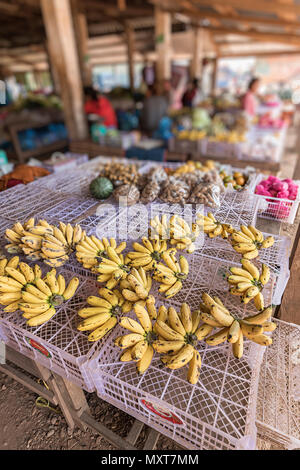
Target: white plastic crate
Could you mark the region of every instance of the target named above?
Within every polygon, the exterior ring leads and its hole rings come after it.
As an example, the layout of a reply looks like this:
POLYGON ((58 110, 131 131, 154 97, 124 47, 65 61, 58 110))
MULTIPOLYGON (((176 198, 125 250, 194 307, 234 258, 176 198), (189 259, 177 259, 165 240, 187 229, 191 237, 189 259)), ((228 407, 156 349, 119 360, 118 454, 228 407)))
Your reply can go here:
MULTIPOLYGON (((138 376, 134 363, 119 362, 120 348, 114 346, 113 341, 119 335, 127 333, 119 325, 101 349, 100 354, 91 360, 89 365, 98 395, 104 399, 184 446, 190 449, 254 449, 256 437, 255 419, 257 390, 260 365, 265 348, 245 339, 245 351, 242 359, 238 360, 234 358, 229 344, 209 348, 204 341, 200 342, 198 348, 202 358, 202 367, 198 385, 190 385, 186 380, 187 367, 174 371, 163 368, 157 353, 150 367, 144 375, 138 376)), ((157 295, 158 303, 179 308, 182 302, 188 302, 192 309, 198 308, 202 293, 207 291, 212 295, 219 295, 229 309, 242 317, 256 312, 252 305, 243 306, 238 298, 228 293, 228 285, 224 275, 231 263, 218 261, 195 254, 188 257, 190 264, 190 274, 182 290, 170 300, 162 300, 162 296, 157 295)), ((272 282, 266 288, 266 301, 271 302, 272 282)))
POLYGON ((5 191, 0 194, 0 217, 8 219, 14 221, 14 222, 19 219, 29 218, 41 212, 57 206, 66 199, 65 195, 46 189, 36 188, 33 190, 28 185, 18 189, 17 185, 15 191, 5 191))
POLYGON ((56 207, 48 209, 39 213, 39 217, 41 217, 53 223, 60 221, 67 223, 72 223, 73 220, 77 219, 85 214, 88 210, 95 209, 99 206, 99 201, 91 198, 72 197, 69 195, 65 195, 65 197, 56 207))
MULTIPOLYGON (((27 326, 21 312, 7 313, 0 309, 0 328, 5 343, 26 356, 36 360, 57 373, 89 392, 94 391, 94 385, 87 364, 88 360, 102 347, 104 340, 94 343, 88 342, 86 334, 77 330, 76 326, 80 319, 77 313, 80 308, 86 307, 86 300, 89 295, 97 295, 99 286, 96 280, 82 276, 64 268, 61 268, 57 271, 64 275, 67 281, 75 275, 80 278, 80 284, 74 297, 57 308, 57 313, 53 318, 43 325, 34 328, 27 326)), ((43 267, 43 272, 48 272, 43 267)))
MULTIPOLYGON (((224 164, 220 166, 220 170, 225 170, 229 175, 235 173, 235 172, 239 172, 243 174, 248 175, 248 179, 246 184, 245 185, 242 190, 236 191, 239 192, 254 192, 255 184, 257 177, 257 173, 255 169, 256 168, 250 167, 240 168, 229 165, 224 164)), ((236 192, 232 185, 230 183, 225 189, 226 192, 236 192)))
MULTIPOLYGON (((257 194, 254 195, 259 199, 258 215, 262 218, 293 224, 296 216, 300 200, 300 182, 296 181, 298 188, 298 192, 297 199, 295 200, 284 199, 266 196, 262 196, 257 194)), ((262 180, 266 179, 266 176, 262 174, 258 175, 253 188, 253 193, 255 193, 255 188, 262 180)))
POLYGON ((277 329, 272 333, 273 345, 266 350, 260 373, 256 420, 259 432, 262 436, 269 439, 276 444, 287 449, 300 449, 300 359, 300 326, 291 323, 287 323, 276 319, 277 329))
POLYGON ((238 159, 240 155, 242 146, 243 146, 243 142, 239 143, 218 142, 207 138, 203 140, 201 151, 202 156, 213 157, 223 159, 229 158, 234 158, 238 159))

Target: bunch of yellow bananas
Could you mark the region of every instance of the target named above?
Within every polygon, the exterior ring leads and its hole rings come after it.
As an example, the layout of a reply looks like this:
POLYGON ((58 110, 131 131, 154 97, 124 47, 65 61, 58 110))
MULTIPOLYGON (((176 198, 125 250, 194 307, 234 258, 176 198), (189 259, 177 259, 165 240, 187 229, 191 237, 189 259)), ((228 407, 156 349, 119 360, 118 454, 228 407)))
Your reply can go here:
POLYGON ((154 240, 156 239, 169 240, 171 244, 175 246, 178 250, 185 250, 189 253, 193 253, 195 251, 195 247, 194 243, 200 232, 198 225, 193 223, 191 226, 182 218, 177 215, 173 215, 168 221, 166 214, 163 214, 161 219, 157 216, 150 221, 151 228, 149 230, 149 238, 154 240))
POLYGON ((247 259, 241 259, 242 268, 232 267, 229 269, 231 273, 227 278, 228 283, 233 285, 232 286, 229 291, 234 295, 242 296, 241 297, 242 302, 246 304, 253 299, 255 307, 259 310, 264 310, 264 299, 261 291, 264 285, 266 285, 270 278, 270 270, 268 266, 264 264, 262 264, 261 274, 257 267, 247 259))
POLYGON ((35 225, 35 219, 31 218, 23 225, 18 222, 11 229, 7 229, 5 233, 6 239, 10 241, 10 245, 6 245, 6 248, 10 253, 23 252, 29 260, 34 261, 43 259, 45 263, 53 267, 58 267, 63 265, 69 258, 69 254, 73 251, 75 246, 85 237, 85 231, 82 230, 79 224, 73 227, 69 224, 65 224, 59 221, 59 227, 52 226, 45 220, 40 220, 35 225))
POLYGON ((188 375, 188 381, 192 384, 197 383, 200 374, 201 362, 201 358, 199 353, 196 349, 197 342, 209 334, 212 328, 205 325, 199 326, 201 319, 198 311, 191 313, 189 305, 185 303, 181 305, 180 314, 173 307, 169 307, 168 311, 164 313, 164 320, 158 318, 153 328, 160 338, 153 342, 153 348, 159 353, 163 354, 161 360, 167 368, 174 370, 189 364, 188 375))
POLYGON ((222 223, 216 220, 213 214, 210 212, 205 216, 199 213, 197 215, 198 221, 197 219, 197 224, 204 232, 208 234, 211 239, 218 236, 222 236, 223 239, 227 239, 232 232, 234 231, 233 227, 229 224, 222 223))
POLYGON ((52 229, 47 222, 43 220, 39 220, 37 224, 35 224, 35 218, 31 218, 22 225, 20 222, 16 222, 12 228, 7 229, 5 233, 5 237, 10 243, 5 246, 6 250, 10 253, 20 253, 24 252, 30 259, 35 260, 40 259, 41 240, 43 235, 46 233, 52 234, 52 229))
POLYGON ((268 248, 274 245, 274 238, 271 236, 264 238, 263 233, 250 224, 248 227, 241 224, 240 231, 234 230, 231 236, 231 242, 233 247, 235 251, 242 254, 244 258, 248 259, 252 259, 256 258, 259 254, 259 250, 263 248, 268 248))
POLYGON ((96 237, 92 235, 93 236, 87 236, 79 242, 76 246, 76 257, 78 262, 82 264, 84 268, 94 270, 95 267, 101 262, 103 258, 108 258, 107 252, 107 248, 110 247, 114 249, 118 255, 126 248, 126 242, 122 242, 118 247, 115 239, 111 237, 110 242, 106 237, 101 240, 96 237))
POLYGON ((129 265, 129 258, 117 253, 112 247, 108 246, 106 250, 107 254, 107 258, 103 258, 96 268, 95 267, 96 272, 100 273, 97 279, 100 282, 106 282, 106 286, 108 289, 112 289, 116 287, 122 279, 126 279, 131 269, 129 265))
POLYGON ((272 338, 262 333, 269 331, 274 331, 277 325, 269 320, 272 314, 272 307, 270 306, 256 315, 240 319, 231 314, 218 297, 210 297, 206 292, 202 296, 205 308, 203 309, 200 305, 201 310, 200 317, 208 326, 215 328, 221 328, 220 330, 205 339, 207 345, 215 346, 227 341, 231 343, 234 356, 237 358, 241 358, 243 354, 243 336, 260 345, 267 346, 272 344, 272 338))
POLYGON ((8 260, 5 258, 0 261, 0 304, 5 306, 4 311, 9 312, 13 312, 19 309, 19 303, 22 297, 22 290, 27 283, 27 281, 23 274, 24 267, 25 263, 19 263, 19 258, 20 257, 16 256, 8 260))
POLYGON ((22 286, 17 306, 23 313, 23 317, 27 319, 28 326, 38 326, 45 323, 53 317, 56 312, 55 307, 59 306, 65 301, 70 299, 75 293, 79 284, 79 279, 75 277, 71 280, 67 287, 65 279, 60 273, 57 278, 55 269, 47 273, 43 280, 41 269, 36 265, 33 269, 25 263, 20 263, 19 269, 10 268, 6 268, 6 272, 16 281, 22 286))
POLYGON ((183 281, 188 277, 189 267, 187 259, 183 256, 179 256, 179 263, 174 254, 164 253, 162 258, 166 265, 159 263, 156 268, 154 272, 153 278, 161 284, 159 288, 159 293, 164 293, 166 298, 171 298, 179 292, 183 285, 183 281))
POLYGON ((128 317, 122 317, 119 324, 124 328, 132 332, 132 333, 117 337, 114 344, 124 350, 120 357, 120 361, 125 362, 135 361, 138 374, 143 374, 149 367, 153 357, 154 351, 152 344, 157 337, 153 329, 150 316, 146 309, 141 304, 134 304, 134 310, 139 322, 128 317))
POLYGON ((52 230, 52 233, 45 233, 41 242, 41 257, 44 261, 44 262, 52 267, 60 267, 69 259, 69 255, 73 252, 77 244, 85 238, 85 231, 83 231, 80 225, 75 225, 74 227, 70 224, 64 224, 63 222, 59 222, 59 227, 51 226, 52 230))
POLYGON ((91 306, 79 310, 78 315, 85 320, 79 323, 77 327, 78 331, 91 331, 87 339, 92 342, 100 340, 103 337, 112 329, 117 325, 119 316, 130 311, 132 307, 131 303, 127 301, 117 289, 112 290, 105 288, 100 288, 99 293, 100 297, 96 296, 91 296, 87 298, 87 303, 91 306))
POLYGON ((120 283, 120 287, 122 291, 122 295, 129 301, 134 303, 139 301, 147 299, 152 286, 152 280, 151 276, 146 274, 145 270, 141 267, 137 270, 136 268, 132 268, 126 279, 123 279, 120 283))
POLYGON ((161 241, 157 239, 151 240, 143 236, 142 241, 143 245, 134 241, 132 245, 135 251, 129 252, 127 255, 130 260, 130 267, 142 267, 146 271, 151 270, 156 267, 157 263, 161 262, 162 254, 167 251, 167 240, 161 240, 161 241))

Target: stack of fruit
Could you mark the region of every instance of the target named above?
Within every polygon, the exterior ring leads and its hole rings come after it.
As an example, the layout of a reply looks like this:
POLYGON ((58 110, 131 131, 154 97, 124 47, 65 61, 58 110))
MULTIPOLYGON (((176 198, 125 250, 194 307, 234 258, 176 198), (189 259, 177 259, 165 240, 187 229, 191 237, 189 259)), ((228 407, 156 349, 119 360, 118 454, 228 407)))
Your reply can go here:
POLYGON ((276 323, 269 321, 272 314, 272 307, 270 306, 258 314, 241 319, 231 313, 217 297, 212 297, 206 293, 201 296, 205 307, 199 306, 202 311, 201 317, 205 324, 220 329, 215 333, 205 339, 207 345, 215 346, 227 341, 232 344, 232 350, 235 357, 240 359, 243 355, 243 336, 258 344, 265 346, 271 345, 272 341, 271 337, 264 334, 264 332, 270 332, 276 330, 276 323))
POLYGON ((233 184, 232 185, 235 190, 240 190, 247 184, 248 180, 248 175, 241 173, 243 172, 235 171, 232 175, 228 175, 225 170, 220 170, 220 175, 223 181, 225 187, 228 187, 229 184, 233 184))
POLYGON ((34 261, 43 259, 45 263, 53 267, 60 267, 68 261, 69 255, 73 252, 76 245, 85 238, 85 233, 79 225, 73 226, 59 221, 59 227, 51 225, 45 220, 39 220, 36 225, 33 217, 22 225, 19 221, 11 229, 7 229, 4 236, 10 243, 5 247, 9 253, 24 253, 29 260, 34 261))
POLYGON ((245 259, 253 259, 259 256, 259 250, 272 247, 275 241, 271 235, 264 239, 263 233, 253 226, 249 225, 248 227, 242 225, 240 231, 234 231, 231 236, 231 241, 233 249, 239 253, 241 253, 245 259))
POLYGON ((19 261, 19 257, 14 257, 9 261, 5 260, 1 260, 0 292, 0 304, 5 305, 4 312, 13 312, 19 309, 23 312, 23 317, 27 319, 27 325, 32 327, 44 324, 54 316, 56 312, 56 307, 60 306, 64 302, 70 299, 75 293, 79 284, 79 279, 75 277, 71 280, 67 287, 65 279, 61 274, 56 277, 56 273, 55 269, 49 272, 42 279, 42 272, 39 266, 35 265, 33 269, 27 264, 19 261))
MULTIPOLYGON (((295 201, 298 196, 299 186, 291 179, 285 179, 281 180, 274 176, 270 175, 267 179, 263 180, 256 186, 255 190, 255 194, 262 196, 267 197, 290 200, 291 201, 295 201)), ((270 215, 275 218, 284 219, 289 217, 290 211, 293 203, 282 201, 275 201, 274 199, 270 199, 266 198, 269 203, 267 211, 269 216, 270 215)))

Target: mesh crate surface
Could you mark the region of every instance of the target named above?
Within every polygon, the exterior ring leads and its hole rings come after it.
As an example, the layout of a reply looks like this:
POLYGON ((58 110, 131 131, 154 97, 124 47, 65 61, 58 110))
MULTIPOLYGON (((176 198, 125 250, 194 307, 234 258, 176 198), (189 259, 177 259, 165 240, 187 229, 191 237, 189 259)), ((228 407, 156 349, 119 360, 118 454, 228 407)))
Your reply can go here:
MULTIPOLYGON (((80 319, 77 313, 80 308, 86 307, 86 298, 91 295, 97 295, 99 286, 94 279, 83 277, 77 271, 76 276, 80 277, 80 284, 74 297, 64 303, 56 309, 57 312, 53 318, 43 325, 34 328, 28 326, 20 311, 9 314, 0 309, 0 327, 6 343, 26 356, 35 359, 54 371, 88 391, 92 392, 94 388, 86 363, 93 354, 100 349, 103 344, 101 340, 96 343, 88 342, 86 334, 77 330, 76 326, 80 319)), ((74 276, 74 272, 61 268, 57 272, 63 274, 67 282, 74 276)))
POLYGON ((60 193, 40 188, 41 187, 35 187, 33 191, 29 185, 18 190, 9 192, 7 195, 5 190, 0 196, 0 216, 8 219, 14 222, 19 219, 29 218, 39 213, 53 208, 57 206, 61 203, 66 200, 66 196, 60 193))
POLYGON ((273 343, 272 348, 267 348, 261 368, 259 383, 259 387, 257 409, 257 423, 260 435, 268 437, 274 442, 288 449, 300 449, 300 326, 284 322, 276 319, 277 329, 272 333, 273 343))
MULTIPOLYGON (((110 402, 173 439, 184 446, 193 449, 224 449, 250 447, 254 449, 256 430, 254 423, 256 396, 260 362, 265 348, 245 340, 245 351, 242 360, 237 360, 232 356, 231 345, 222 345, 210 348, 203 342, 198 343, 202 359, 202 365, 199 383, 193 386, 186 381, 187 368, 171 371, 163 368, 157 354, 149 369, 143 376, 139 376, 136 372, 134 363, 123 363, 119 361, 120 349, 113 345, 113 339, 126 332, 119 325, 101 350, 90 362, 89 366, 99 396, 110 402)), ((153 295, 158 299, 158 304, 171 305, 178 309, 183 302, 188 302, 193 310, 198 308, 201 296, 204 291, 222 298, 229 310, 241 317, 257 312, 251 304, 241 306, 240 299, 228 293, 228 285, 224 275, 232 263, 213 260, 198 254, 187 256, 190 266, 190 273, 187 281, 180 292, 170 300, 162 300, 162 296, 154 288, 153 295)), ((265 297, 269 303, 272 297, 272 282, 266 287, 265 297)))

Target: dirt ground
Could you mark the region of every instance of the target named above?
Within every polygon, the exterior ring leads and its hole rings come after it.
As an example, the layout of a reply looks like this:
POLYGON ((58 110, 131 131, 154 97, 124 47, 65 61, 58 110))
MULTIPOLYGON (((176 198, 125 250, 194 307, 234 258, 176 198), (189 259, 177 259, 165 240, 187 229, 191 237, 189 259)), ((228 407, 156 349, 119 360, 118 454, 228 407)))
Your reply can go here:
MULTIPOLYGON (((72 432, 69 428, 63 416, 45 408, 36 407, 35 401, 38 396, 4 374, 0 372, 0 420, 2 431, 0 435, 0 450, 112 450, 117 449, 99 435, 90 430, 84 431, 77 429, 72 432)), ((87 394, 87 399, 92 413, 95 418, 120 436, 126 437, 134 421, 130 416, 111 405, 98 398, 96 394, 87 394)), ((179 448, 174 442, 161 436, 156 448, 173 450, 179 448)), ((147 436, 145 426, 137 443, 138 448, 142 449, 147 436)))

